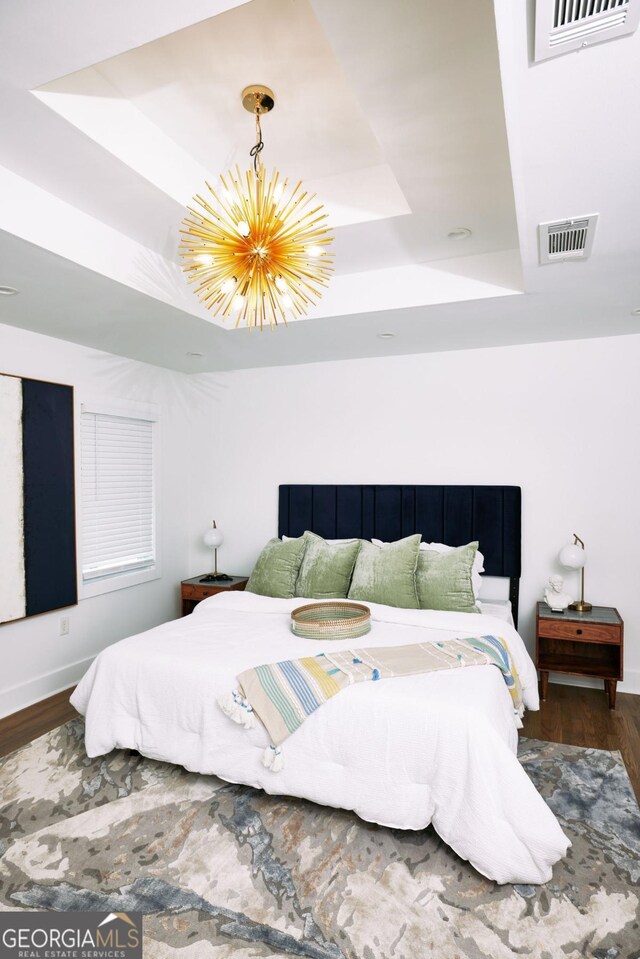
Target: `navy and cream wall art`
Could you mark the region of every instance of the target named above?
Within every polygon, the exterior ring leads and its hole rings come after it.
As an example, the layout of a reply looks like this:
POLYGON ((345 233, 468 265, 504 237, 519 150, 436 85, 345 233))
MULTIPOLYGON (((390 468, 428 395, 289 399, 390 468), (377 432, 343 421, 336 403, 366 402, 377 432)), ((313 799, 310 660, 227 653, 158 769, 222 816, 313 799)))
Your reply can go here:
POLYGON ((73 387, 64 385, 0 374, 0 624, 77 603, 73 415, 73 387))

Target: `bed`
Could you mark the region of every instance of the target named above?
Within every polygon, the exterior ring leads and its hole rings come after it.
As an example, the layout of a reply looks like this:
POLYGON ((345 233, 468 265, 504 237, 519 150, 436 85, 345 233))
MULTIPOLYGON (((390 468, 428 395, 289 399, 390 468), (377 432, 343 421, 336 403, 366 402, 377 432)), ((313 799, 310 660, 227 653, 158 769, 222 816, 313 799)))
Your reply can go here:
MULTIPOLYGON (((565 854, 569 842, 516 759, 517 731, 511 699, 498 669, 475 667, 357 685, 328 701, 287 741, 285 768, 276 774, 261 764, 268 737, 262 725, 248 730, 230 721, 217 706, 218 697, 234 687, 237 674, 256 664, 318 653, 317 643, 291 634, 290 613, 305 598, 281 599, 237 592, 213 596, 198 605, 191 615, 112 645, 98 656, 72 696, 72 703, 86 718, 86 748, 90 757, 129 747, 149 757, 281 795, 297 796, 330 806, 352 810, 367 821, 399 829, 421 829, 432 823, 442 839, 481 873, 496 882, 541 883, 550 880, 553 864, 565 854)), ((287 487, 280 488, 279 534, 296 536, 308 528, 328 538, 359 536, 392 540, 412 529, 435 541, 457 543, 480 536, 488 573, 513 579, 519 575, 520 490, 513 487, 287 487)), ((372 631, 360 645, 389 646, 490 633, 504 637, 520 674, 526 708, 538 709, 537 672, 509 618, 517 615, 517 591, 511 584, 511 604, 499 603, 477 614, 395 608, 371 603, 372 631)), ((353 648, 353 640, 331 648, 353 648)))

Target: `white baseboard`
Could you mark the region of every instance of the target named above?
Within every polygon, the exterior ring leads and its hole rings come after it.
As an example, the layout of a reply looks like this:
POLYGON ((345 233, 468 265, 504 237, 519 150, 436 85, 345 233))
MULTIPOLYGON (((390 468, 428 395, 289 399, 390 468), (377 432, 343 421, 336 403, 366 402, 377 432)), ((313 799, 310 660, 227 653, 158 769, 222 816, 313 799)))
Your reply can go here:
MULTIPOLYGON (((603 689, 603 681, 584 677, 550 673, 550 682, 562 685, 567 685, 603 689)), ((626 670, 624 681, 618 682, 617 691, 621 693, 640 694, 640 670, 626 670)))
POLYGON ((39 676, 19 685, 0 691, 0 718, 4 717, 41 701, 76 684, 90 666, 94 657, 90 657, 61 668, 39 676))
POLYGON ((623 693, 640 694, 640 670, 630 670, 626 672, 624 681, 618 683, 618 691, 623 693))

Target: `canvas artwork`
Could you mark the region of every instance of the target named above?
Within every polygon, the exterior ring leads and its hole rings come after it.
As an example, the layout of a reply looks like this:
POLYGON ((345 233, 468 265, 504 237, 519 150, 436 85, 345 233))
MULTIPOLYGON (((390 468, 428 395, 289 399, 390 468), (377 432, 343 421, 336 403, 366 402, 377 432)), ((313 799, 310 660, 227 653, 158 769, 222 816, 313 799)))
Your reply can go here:
POLYGON ((0 624, 77 603, 73 418, 73 387, 0 373, 0 624))

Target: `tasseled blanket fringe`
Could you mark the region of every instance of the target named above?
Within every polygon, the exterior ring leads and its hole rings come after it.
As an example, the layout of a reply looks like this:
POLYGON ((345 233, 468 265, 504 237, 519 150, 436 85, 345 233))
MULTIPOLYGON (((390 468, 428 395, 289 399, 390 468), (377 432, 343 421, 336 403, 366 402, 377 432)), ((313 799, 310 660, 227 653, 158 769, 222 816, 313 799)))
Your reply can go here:
POLYGON ((270 745, 265 750, 262 761, 264 766, 275 773, 281 771, 284 765, 281 748, 270 745))
POLYGON ((238 690, 233 690, 231 693, 225 694, 219 698, 218 705, 225 714, 235 722, 247 729, 256 727, 256 721, 254 711, 247 699, 243 698, 240 694, 238 690))

